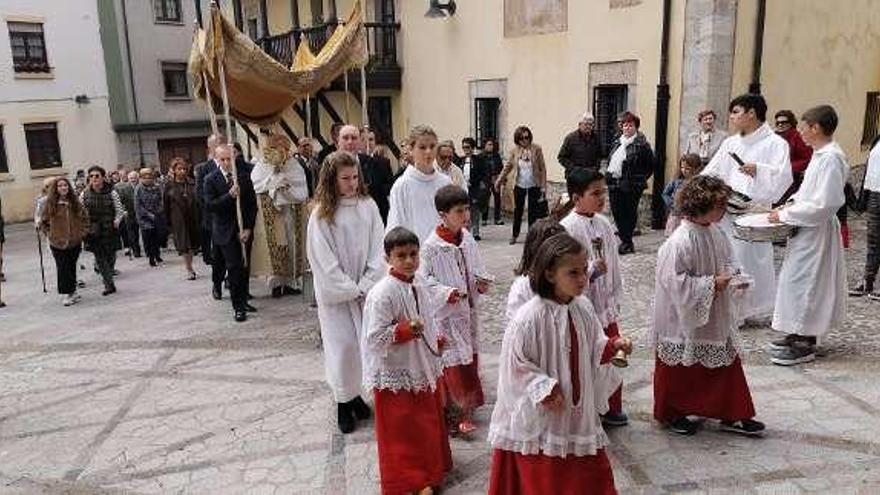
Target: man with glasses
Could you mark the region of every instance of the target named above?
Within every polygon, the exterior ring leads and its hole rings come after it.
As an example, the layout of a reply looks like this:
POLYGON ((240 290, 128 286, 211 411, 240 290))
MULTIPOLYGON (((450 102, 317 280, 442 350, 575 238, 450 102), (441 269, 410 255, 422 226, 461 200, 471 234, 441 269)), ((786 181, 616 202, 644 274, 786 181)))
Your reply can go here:
POLYGON ((116 292, 114 280, 116 256, 116 251, 122 248, 118 231, 119 226, 126 214, 119 195, 105 178, 106 174, 105 170, 99 166, 91 166, 87 172, 88 186, 82 193, 80 198, 87 211, 89 219, 89 229, 85 239, 85 248, 94 254, 96 269, 101 276, 105 287, 102 295, 106 296, 116 292))
POLYGON ((782 197, 774 206, 778 206, 785 203, 800 187, 807 167, 812 157, 813 150, 805 143, 797 129, 798 121, 794 114, 791 110, 780 110, 775 115, 775 132, 789 144, 789 155, 791 163, 793 182, 791 186, 782 197))

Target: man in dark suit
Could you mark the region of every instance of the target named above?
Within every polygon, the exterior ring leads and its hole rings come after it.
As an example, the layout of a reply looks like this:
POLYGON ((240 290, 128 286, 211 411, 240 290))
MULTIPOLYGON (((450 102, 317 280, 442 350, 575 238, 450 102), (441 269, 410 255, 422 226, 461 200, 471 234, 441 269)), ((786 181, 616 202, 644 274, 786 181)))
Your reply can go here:
POLYGON ((211 217, 206 207, 204 200, 204 179, 213 172, 219 168, 213 157, 216 147, 221 144, 226 144, 226 139, 223 135, 213 134, 207 138, 207 161, 197 164, 194 168, 194 173, 196 185, 197 200, 201 208, 201 247, 203 259, 206 265, 212 265, 211 217))
MULTIPOLYGON (((245 267, 244 256, 249 254, 257 212, 257 201, 247 165, 235 167, 235 151, 231 146, 223 144, 215 147, 214 158, 219 167, 204 178, 204 200, 211 217, 211 230, 215 260, 224 260, 233 308, 235 321, 241 322, 247 320, 247 312, 257 310, 247 302, 247 271, 245 267), (242 226, 238 223, 236 203, 240 197, 242 220, 242 226), (236 171, 238 185, 234 184, 233 175, 236 171)), ((215 295, 219 291, 222 277, 218 278, 216 269, 212 274, 215 295)))
POLYGON ((344 124, 336 122, 331 125, 330 133, 332 142, 327 146, 321 149, 322 150, 318 153, 317 160, 319 165, 323 165, 324 160, 333 152, 337 151, 339 145, 338 141, 340 132, 344 124))
POLYGON ((461 167, 468 185, 468 194, 471 200, 471 207, 472 217, 470 230, 476 241, 481 240, 480 227, 480 215, 483 210, 488 207, 489 192, 492 186, 492 177, 489 163, 480 156, 475 154, 476 150, 476 141, 470 137, 464 137, 461 143, 463 154, 461 158, 461 167))
POLYGON ((360 151, 365 147, 360 132, 356 126, 346 125, 339 132, 339 149, 349 153, 356 157, 360 165, 361 170, 370 195, 378 207, 383 223, 386 222, 389 209, 389 196, 393 180, 393 175, 389 160, 378 157, 373 157, 360 151))

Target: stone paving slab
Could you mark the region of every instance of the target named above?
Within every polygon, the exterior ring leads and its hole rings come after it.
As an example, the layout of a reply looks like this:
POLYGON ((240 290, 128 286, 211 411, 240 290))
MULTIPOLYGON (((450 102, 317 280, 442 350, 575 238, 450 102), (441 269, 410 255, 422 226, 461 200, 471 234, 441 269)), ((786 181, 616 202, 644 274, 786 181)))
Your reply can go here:
MULTIPOLYGON (((345 437, 335 431, 335 409, 325 385, 315 310, 299 296, 273 301, 255 281, 257 313, 246 324, 233 323, 227 300, 219 303, 210 298, 206 268, 196 265, 204 275, 195 282, 185 280, 179 260, 169 251, 165 267, 150 269, 143 260, 119 259, 119 294, 101 298, 99 281, 92 272, 82 272, 87 284, 81 304, 65 309, 56 294, 42 294, 32 232, 24 226, 7 226, 5 309, 0 310, 0 494, 224 493, 237 494, 377 494, 378 482, 375 441, 370 422, 345 437)), ((653 292, 654 254, 663 237, 653 232, 637 238, 638 253, 624 259, 624 277, 627 289, 621 327, 638 345, 625 376, 625 406, 631 417, 631 426, 610 431, 610 454, 618 489, 624 494, 776 494, 799 493, 872 494, 880 492, 880 303, 852 299, 847 325, 824 342, 825 358, 797 369, 771 366, 764 348, 772 333, 767 327, 741 331, 746 369, 759 417, 769 425, 766 438, 757 440, 724 434, 708 420, 699 434, 689 439, 668 434, 651 419, 653 359, 646 346, 653 292)), ((491 451, 483 440, 494 397, 506 292, 522 245, 507 246, 508 227, 488 227, 481 247, 498 282, 487 299, 483 314, 481 370, 488 404, 476 412, 481 428, 475 441, 452 440, 455 467, 446 480, 444 494, 486 493, 491 451)), ((850 277, 859 275, 864 258, 864 224, 853 222, 854 247, 848 252, 850 277)), ((47 279, 53 291, 54 268, 48 259, 47 279)))

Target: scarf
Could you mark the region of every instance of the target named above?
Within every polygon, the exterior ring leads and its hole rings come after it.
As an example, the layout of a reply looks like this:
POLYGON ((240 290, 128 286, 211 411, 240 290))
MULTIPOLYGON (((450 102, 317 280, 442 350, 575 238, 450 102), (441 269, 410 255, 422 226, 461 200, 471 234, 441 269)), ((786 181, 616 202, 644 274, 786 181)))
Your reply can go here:
POLYGON ((607 171, 613 178, 620 178, 623 171, 623 163, 626 158, 626 149, 635 139, 639 135, 637 133, 628 138, 622 134, 619 139, 620 143, 610 158, 607 171))

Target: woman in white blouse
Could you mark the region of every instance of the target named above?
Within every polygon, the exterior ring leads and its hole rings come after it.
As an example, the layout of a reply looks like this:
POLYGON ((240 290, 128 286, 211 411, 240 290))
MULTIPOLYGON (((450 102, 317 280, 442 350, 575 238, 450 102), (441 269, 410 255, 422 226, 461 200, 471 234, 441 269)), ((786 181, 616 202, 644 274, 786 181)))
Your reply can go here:
POLYGON ((509 244, 515 244, 521 231, 522 219, 527 197, 528 199, 528 227, 547 213, 539 210, 539 201, 543 199, 547 183, 546 168, 541 147, 533 142, 533 134, 527 126, 519 126, 514 133, 515 148, 509 154, 502 171, 495 185, 500 191, 503 187, 506 202, 509 206, 509 197, 513 197, 513 212, 514 216, 512 236, 509 244), (508 182, 508 176, 512 174, 512 179, 508 182))

